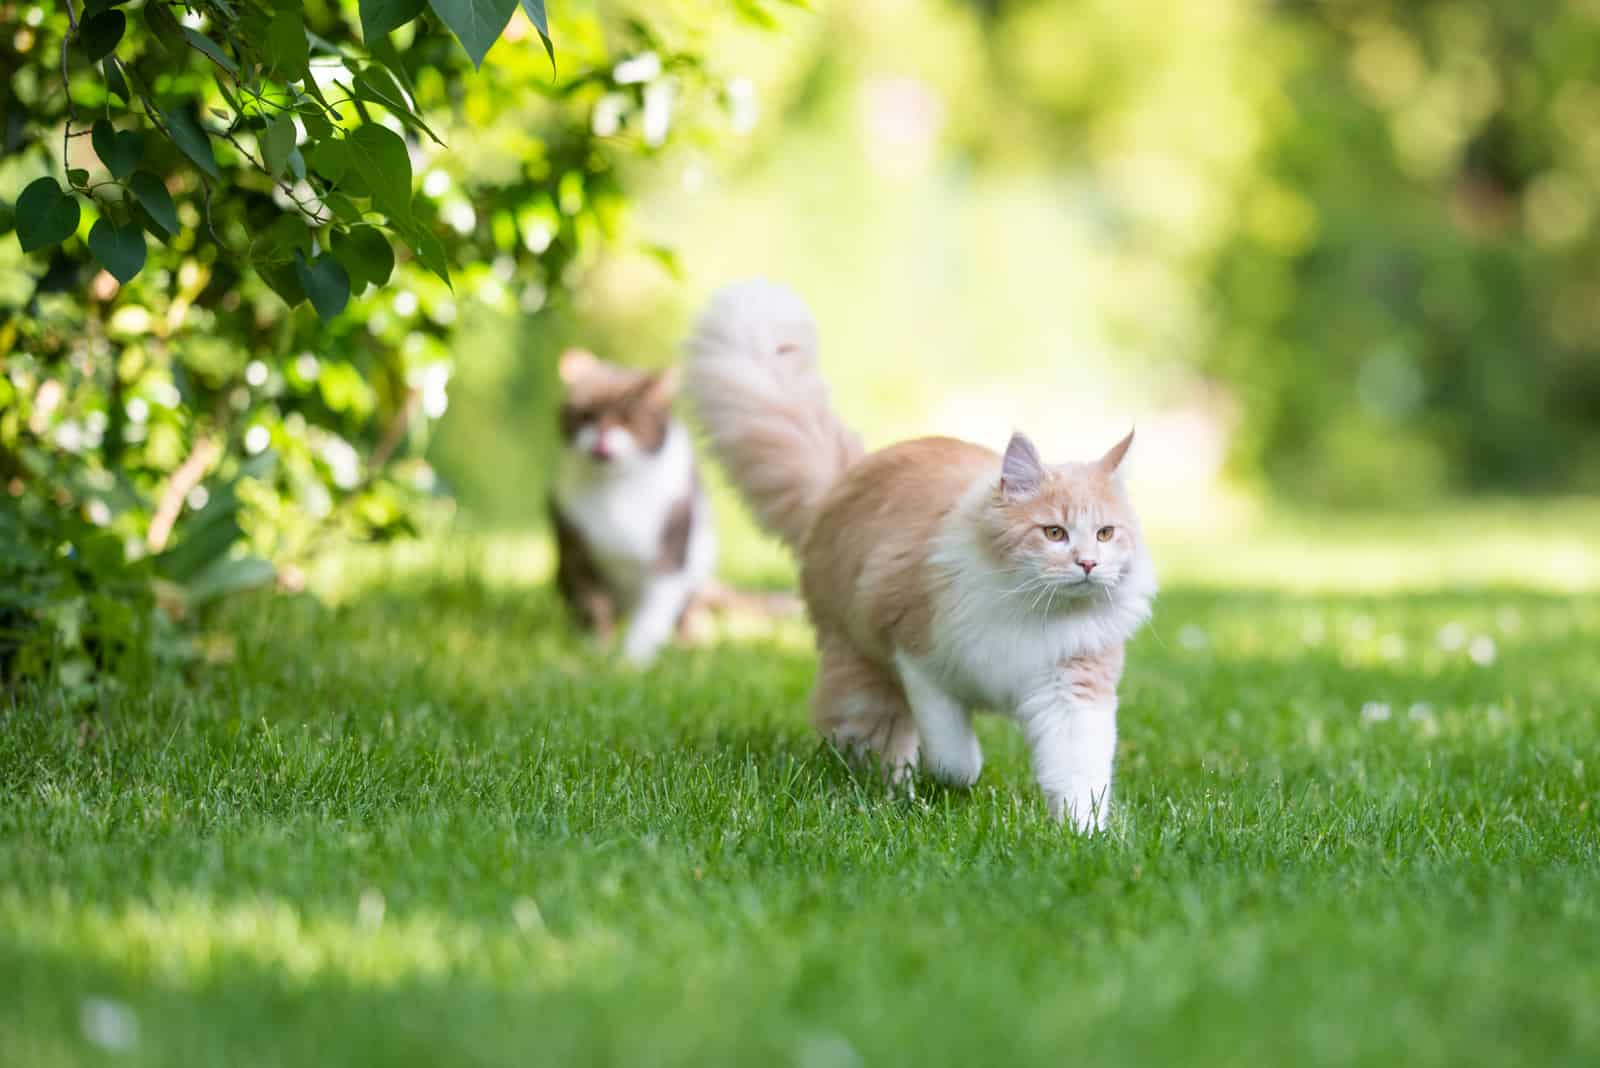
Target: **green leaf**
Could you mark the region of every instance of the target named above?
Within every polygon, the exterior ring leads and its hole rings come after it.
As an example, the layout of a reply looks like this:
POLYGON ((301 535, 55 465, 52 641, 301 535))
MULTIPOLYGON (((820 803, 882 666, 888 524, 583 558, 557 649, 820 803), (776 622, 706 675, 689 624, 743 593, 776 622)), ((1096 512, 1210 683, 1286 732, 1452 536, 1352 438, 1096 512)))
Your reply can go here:
POLYGON ((144 18, 152 34, 168 53, 175 55, 185 50, 187 46, 183 34, 183 29, 166 5, 158 3, 147 3, 144 8, 144 18))
POLYGON ((175 236, 179 230, 179 222, 173 199, 162 181, 155 175, 145 171, 136 171, 128 181, 128 187, 139 203, 155 222, 170 236, 175 236))
POLYGON ((171 134, 173 143, 206 174, 213 178, 221 178, 209 137, 183 103, 170 103, 159 111, 171 134))
POLYGON ((278 76, 290 80, 302 79, 308 75, 309 47, 305 24, 299 10, 285 9, 274 14, 267 26, 265 39, 262 43, 262 54, 269 66, 278 76))
POLYGON ((335 191, 329 194, 324 198, 324 202, 335 214, 338 218, 352 224, 360 223, 364 217, 364 211, 348 196, 343 193, 335 191))
POLYGON ((104 10, 82 21, 78 34, 90 62, 98 62, 112 53, 124 35, 127 19, 122 11, 104 10))
POLYGON ((320 141, 332 137, 333 127, 325 116, 321 108, 314 104, 307 103, 296 108, 305 128, 307 138, 312 141, 320 141))
POLYGON ((405 239, 423 265, 453 289, 453 283, 449 277, 448 261, 443 245, 432 232, 419 225, 410 228, 402 232, 405 239))
POLYGON ((76 188, 81 188, 86 185, 89 177, 89 173, 86 169, 78 168, 72 168, 67 171, 67 178, 70 185, 76 188))
POLYGON ((442 141, 412 108, 390 72, 381 65, 373 64, 355 75, 352 86, 357 97, 380 105, 399 115, 413 126, 423 131, 437 144, 443 145, 442 141))
POLYGON ((484 57, 506 27, 517 6, 518 0, 430 0, 431 8, 458 38, 476 67, 481 67, 484 57))
POLYGON ((306 151, 307 161, 316 172, 331 183, 339 183, 350 168, 350 150, 343 138, 330 138, 307 146, 306 151))
POLYGON ((295 270, 294 258, 310 253, 312 241, 310 232, 296 215, 282 215, 254 238, 250 251, 251 262, 264 281, 292 308, 306 299, 306 293, 295 270))
POLYGON ((181 27, 182 37, 191 46, 209 57, 219 66, 231 74, 238 74, 239 70, 237 62, 224 51, 217 43, 198 31, 188 27, 181 27))
POLYGON ((393 31, 418 16, 423 10, 423 0, 360 0, 359 8, 364 38, 370 43, 373 39, 393 31))
POLYGON ((119 227, 108 217, 102 216, 91 229, 88 240, 90 250, 103 267, 123 284, 132 280, 144 266, 146 258, 146 247, 142 230, 131 223, 119 227))
POLYGON ((116 131, 107 119, 101 118, 94 123, 91 133, 91 143, 101 162, 114 177, 120 179, 126 178, 136 167, 142 154, 142 138, 137 131, 116 131))
POLYGON ((350 166, 370 190, 375 206, 393 220, 404 221, 411 218, 411 194, 412 172, 409 154, 403 140, 391 131, 377 124, 367 123, 357 128, 344 142, 347 147, 350 166))
POLYGON ((20 245, 24 253, 55 245, 71 237, 78 227, 81 211, 76 197, 63 193, 54 178, 46 176, 35 180, 22 191, 15 205, 16 227, 20 245))
POLYGON ((108 92, 121 98, 124 104, 130 103, 133 97, 125 80, 114 58, 108 57, 104 62, 102 67, 108 92))
POLYGON ((288 114, 281 114, 271 121, 260 137, 260 142, 263 160, 267 169, 274 178, 281 177, 287 165, 290 154, 295 150, 297 131, 293 120, 288 114))
POLYGON ((555 66, 555 54, 552 41, 549 34, 544 0, 521 0, 521 6, 538 33, 551 61, 553 71, 555 66))
POLYGON ((303 253, 296 250, 293 270, 320 318, 325 322, 334 318, 346 307, 350 296, 351 281, 343 265, 332 255, 320 256, 308 262, 303 253))
POLYGON ((347 232, 335 231, 330 242, 330 252, 346 269, 352 290, 359 293, 369 284, 382 287, 391 276, 394 264, 394 253, 391 244, 381 231, 369 225, 356 225, 347 232))

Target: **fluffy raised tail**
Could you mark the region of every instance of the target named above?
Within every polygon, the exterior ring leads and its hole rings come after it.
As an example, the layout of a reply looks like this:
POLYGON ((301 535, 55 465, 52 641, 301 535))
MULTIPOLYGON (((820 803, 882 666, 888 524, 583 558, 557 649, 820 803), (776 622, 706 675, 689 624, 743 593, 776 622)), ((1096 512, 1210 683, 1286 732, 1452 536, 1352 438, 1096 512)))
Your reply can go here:
POLYGON ((714 296, 689 339, 687 389, 714 451, 763 525, 795 548, 803 541, 825 494, 846 468, 863 454, 861 442, 834 414, 818 368, 816 327, 804 303, 791 291, 763 281, 749 281, 726 287, 714 296))

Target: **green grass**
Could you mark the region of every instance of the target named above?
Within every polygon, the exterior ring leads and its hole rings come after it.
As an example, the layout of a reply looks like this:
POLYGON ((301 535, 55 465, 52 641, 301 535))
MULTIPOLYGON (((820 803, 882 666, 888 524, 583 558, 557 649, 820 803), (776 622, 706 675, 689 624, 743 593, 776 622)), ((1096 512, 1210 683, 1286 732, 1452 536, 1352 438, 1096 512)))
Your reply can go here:
MULTIPOLYGON (((545 554, 535 541, 457 542, 346 556, 324 574, 329 598, 258 598, 214 621, 213 664, 179 676, 130 681, 87 720, 43 694, 22 695, 0 714, 0 1065, 167 1065, 1131 1063, 1236 1064, 1593 1064, 1600 1057, 1599 602, 1593 591, 1517 588, 1514 560, 1454 593, 1415 587, 1398 574, 1381 590, 1337 594, 1350 546, 1336 532, 1293 525, 1260 553, 1295 574, 1213 575, 1195 545, 1180 546, 1153 628, 1138 639, 1124 686, 1118 810, 1111 835, 1079 840, 1046 820, 1013 729, 986 721, 987 768, 971 793, 918 784, 914 797, 849 773, 808 732, 803 709, 813 663, 802 626, 752 627, 635 676, 614 669, 568 636, 540 582, 545 554), (115 1057, 89 1042, 95 998, 124 1007, 134 1029, 115 1057)), ((1519 517, 1580 545, 1582 512, 1519 517)), ((1464 561, 1482 527, 1465 521, 1436 525, 1464 561)), ((1394 531, 1394 552, 1441 558, 1394 531)))

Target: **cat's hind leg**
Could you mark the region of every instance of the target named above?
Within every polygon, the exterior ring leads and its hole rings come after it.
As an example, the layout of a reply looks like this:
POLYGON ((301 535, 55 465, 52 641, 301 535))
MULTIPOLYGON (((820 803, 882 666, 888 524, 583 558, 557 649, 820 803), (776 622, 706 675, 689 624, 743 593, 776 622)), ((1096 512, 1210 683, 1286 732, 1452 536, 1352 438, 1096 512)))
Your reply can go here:
POLYGON ((861 655, 843 638, 823 637, 821 643, 817 686, 813 695, 813 723, 837 747, 853 757, 875 759, 886 774, 897 781, 918 761, 918 733, 904 690, 891 671, 861 655))

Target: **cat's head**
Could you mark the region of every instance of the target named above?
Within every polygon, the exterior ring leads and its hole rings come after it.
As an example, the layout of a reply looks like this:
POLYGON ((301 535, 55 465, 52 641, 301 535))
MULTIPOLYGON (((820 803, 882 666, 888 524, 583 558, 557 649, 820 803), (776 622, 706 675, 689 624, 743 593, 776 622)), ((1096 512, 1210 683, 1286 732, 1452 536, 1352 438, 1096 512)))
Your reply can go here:
POLYGON ((1004 455, 1001 473, 986 504, 985 529, 995 556, 1023 603, 1059 603, 1082 596, 1110 596, 1131 577, 1141 588, 1148 579, 1149 568, 1138 520, 1118 472, 1134 437, 1131 432, 1095 462, 1045 465, 1028 437, 1014 434, 1004 455))
POLYGON ((602 361, 586 351, 571 349, 562 354, 557 368, 563 388, 559 425, 566 450, 599 467, 624 468, 661 451, 672 424, 672 405, 677 383, 675 368, 649 374, 602 361))

